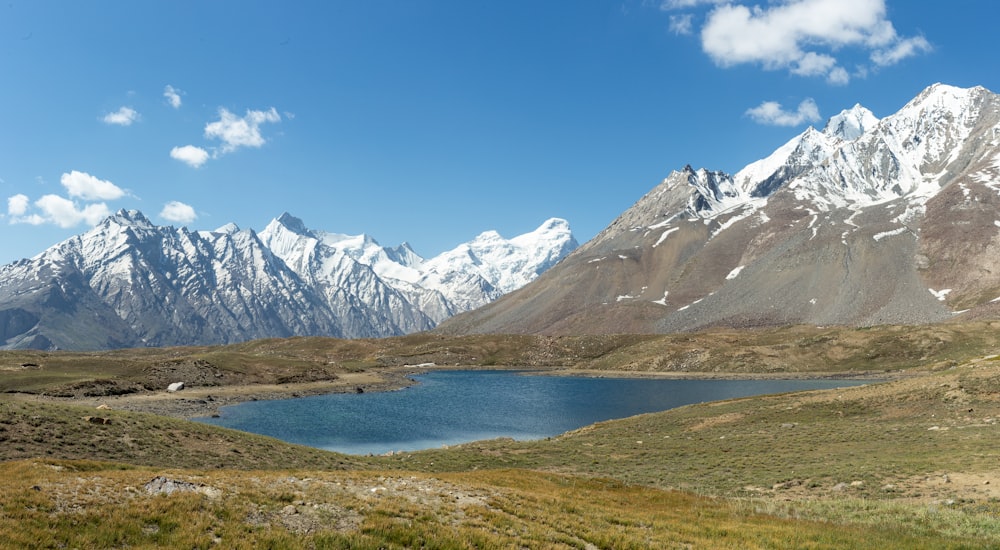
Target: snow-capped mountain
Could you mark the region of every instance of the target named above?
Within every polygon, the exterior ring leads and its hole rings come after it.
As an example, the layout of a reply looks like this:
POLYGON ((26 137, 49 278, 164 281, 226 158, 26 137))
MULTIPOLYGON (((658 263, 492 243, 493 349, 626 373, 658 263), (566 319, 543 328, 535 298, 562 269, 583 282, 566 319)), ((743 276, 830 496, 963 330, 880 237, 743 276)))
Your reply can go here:
POLYGON ((534 282, 478 310, 450 319, 438 330, 456 332, 529 332, 562 333, 661 332, 720 326, 740 327, 798 323, 859 325, 936 322, 964 315, 991 315, 1000 295, 1000 96, 980 87, 965 89, 939 84, 929 87, 894 114, 880 119, 859 104, 832 117, 821 131, 810 127, 768 156, 732 174, 688 167, 674 172, 594 238, 534 282))
POLYGON ((482 304, 531 280, 577 246, 565 222, 551 219, 534 232, 507 240, 492 232, 488 243, 481 238, 426 261, 405 245, 386 249, 366 235, 352 236, 309 230, 300 219, 284 213, 259 233, 228 224, 212 232, 154 225, 138 211, 120 211, 80 236, 73 237, 31 258, 0 267, 0 348, 81 349, 226 343, 256 338, 301 335, 325 335, 343 337, 379 337, 428 330, 450 315, 482 304), (474 250, 474 264, 454 261, 455 256, 468 255, 474 250))

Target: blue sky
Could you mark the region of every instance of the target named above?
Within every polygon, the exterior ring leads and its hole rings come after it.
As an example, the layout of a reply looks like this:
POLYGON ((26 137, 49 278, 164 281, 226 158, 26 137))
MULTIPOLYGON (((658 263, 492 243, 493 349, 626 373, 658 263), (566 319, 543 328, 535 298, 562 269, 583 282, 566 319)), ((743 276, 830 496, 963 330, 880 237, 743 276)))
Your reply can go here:
POLYGON ((493 228, 508 238, 532 230, 549 217, 565 217, 581 242, 591 238, 660 181, 684 164, 732 172, 766 155, 810 124, 821 127, 827 118, 860 102, 880 117, 889 115, 933 82, 1000 89, 995 33, 1000 7, 994 0, 795 0, 758 2, 697 0, 373 0, 308 2, 196 1, 146 2, 104 0, 100 2, 7 0, 0 13, 0 264, 34 255, 122 208, 141 210, 156 223, 210 230, 230 222, 259 230, 285 210, 303 219, 309 227, 348 234, 368 233, 387 246, 409 241, 418 253, 428 258, 493 228))

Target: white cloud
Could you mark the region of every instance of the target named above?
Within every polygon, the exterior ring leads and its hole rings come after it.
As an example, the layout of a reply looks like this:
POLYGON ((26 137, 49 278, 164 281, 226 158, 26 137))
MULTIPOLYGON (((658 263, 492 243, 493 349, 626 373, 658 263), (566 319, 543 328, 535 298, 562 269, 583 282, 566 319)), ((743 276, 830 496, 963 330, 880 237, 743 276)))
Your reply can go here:
POLYGON ((679 35, 688 35, 693 33, 693 14, 683 14, 681 15, 670 15, 670 23, 669 27, 671 31, 679 35))
POLYGON ((797 126, 806 122, 816 122, 820 120, 819 110, 814 100, 808 98, 800 103, 796 111, 785 111, 780 103, 772 101, 764 102, 757 107, 748 109, 745 114, 760 124, 783 126, 797 126))
MULTIPOLYGON (((837 56, 848 55, 846 48, 852 47, 865 51, 876 66, 887 66, 931 49, 930 43, 921 36, 908 38, 900 37, 887 17, 885 0, 787 0, 750 5, 746 1, 720 0, 662 0, 658 6, 665 11, 689 9, 712 5, 700 33, 703 51, 719 66, 728 67, 740 64, 758 64, 767 70, 784 69, 795 75, 825 77, 830 84, 843 85, 850 81, 850 75, 837 56)), ((677 34, 693 34, 693 15, 687 14, 670 16, 670 29, 677 34)), ((860 66, 854 74, 863 75, 868 69, 860 66)))
POLYGON ((209 155, 207 151, 201 148, 191 145, 179 147, 174 147, 170 152, 170 156, 175 159, 185 163, 194 168, 198 168, 204 164, 208 159, 209 155))
POLYGON ((220 152, 225 153, 232 152, 242 147, 249 147, 260 148, 266 141, 260 133, 260 125, 270 122, 275 123, 282 119, 274 107, 266 111, 248 110, 245 117, 238 117, 224 108, 219 109, 219 120, 207 124, 204 130, 205 137, 222 141, 220 152))
POLYGON ((193 207, 184 203, 177 201, 171 201, 165 204, 159 215, 162 218, 169 221, 179 223, 191 223, 197 219, 197 215, 193 207))
POLYGON ((730 0, 663 0, 660 4, 660 9, 665 11, 679 9, 696 7, 697 6, 707 4, 721 4, 730 0))
POLYGON ((139 119, 139 114, 137 111, 130 107, 123 106, 117 111, 105 115, 102 119, 104 123, 108 124, 124 126, 129 126, 139 119))
POLYGON ((27 195, 19 194, 8 197, 7 210, 11 224, 21 223, 35 225, 51 223, 67 229, 83 222, 93 226, 111 214, 108 206, 103 202, 88 202, 100 200, 113 200, 126 196, 126 192, 112 183, 78 171, 73 171, 61 175, 61 183, 65 187, 70 198, 52 194, 44 195, 32 204, 27 195), (73 198, 82 200, 85 204, 81 205, 73 198))
POLYGON ((8 204, 7 211, 9 216, 16 217, 20 217, 25 215, 28 209, 30 200, 26 195, 21 194, 17 194, 8 198, 8 204))
POLYGON ((163 94, 169 105, 175 109, 181 108, 182 103, 181 93, 183 93, 181 90, 177 89, 170 85, 166 85, 163 94))
POLYGON ((827 74, 836 67, 836 59, 831 56, 824 54, 818 54, 814 52, 808 52, 799 59, 794 62, 791 73, 804 76, 814 76, 827 74))
POLYGON ((84 221, 89 225, 95 225, 111 214, 105 203, 93 203, 80 208, 75 202, 60 196, 49 194, 40 198, 35 204, 42 212, 42 216, 33 215, 24 220, 24 223, 30 223, 37 224, 45 222, 51 222, 63 228, 70 228, 84 221))
POLYGON ((879 66, 888 66, 893 65, 904 59, 924 52, 928 52, 932 50, 931 44, 922 36, 917 36, 908 39, 900 40, 891 47, 886 49, 876 51, 871 54, 871 58, 874 63, 879 66))
POLYGON ((60 181, 63 186, 67 189, 70 197, 76 197, 86 200, 114 200, 120 198, 127 193, 109 181, 99 179, 89 174, 73 170, 72 172, 62 174, 60 181))
POLYGON ((833 85, 844 85, 848 84, 850 80, 850 76, 844 67, 835 67, 827 74, 827 82, 833 85))

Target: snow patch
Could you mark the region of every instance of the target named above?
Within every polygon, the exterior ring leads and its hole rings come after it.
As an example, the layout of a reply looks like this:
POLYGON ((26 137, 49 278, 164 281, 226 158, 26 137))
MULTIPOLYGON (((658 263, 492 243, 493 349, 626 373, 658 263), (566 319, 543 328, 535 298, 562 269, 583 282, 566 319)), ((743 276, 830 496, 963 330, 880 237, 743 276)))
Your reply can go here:
POLYGON ((875 234, 872 238, 876 241, 879 241, 885 238, 893 236, 899 235, 907 231, 907 227, 901 227, 896 229, 875 234))
POLYGON ((746 266, 739 266, 728 272, 730 273, 726 276, 726 280, 732 280, 736 278, 737 278, 740 273, 745 267, 746 266))
POLYGON ((654 248, 664 242, 668 235, 674 232, 679 230, 679 228, 675 227, 663 232, 656 243, 652 245, 654 248))
POLYGON ((943 289, 937 291, 928 287, 929 292, 933 295, 940 301, 945 301, 946 297, 953 289, 943 289))

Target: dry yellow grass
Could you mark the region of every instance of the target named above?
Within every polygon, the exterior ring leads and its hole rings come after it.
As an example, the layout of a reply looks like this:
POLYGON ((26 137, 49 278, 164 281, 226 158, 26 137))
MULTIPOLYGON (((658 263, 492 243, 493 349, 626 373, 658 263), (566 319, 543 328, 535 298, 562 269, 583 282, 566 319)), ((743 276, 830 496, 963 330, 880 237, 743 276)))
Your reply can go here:
POLYGON ((787 518, 734 506, 731 502, 605 480, 510 470, 432 476, 417 473, 284 471, 210 472, 126 468, 91 462, 16 461, 0 464, 0 478, 5 489, 0 499, 0 539, 5 547, 150 548, 610 548, 955 548, 976 546, 978 539, 910 533, 890 526, 871 527, 787 518))

